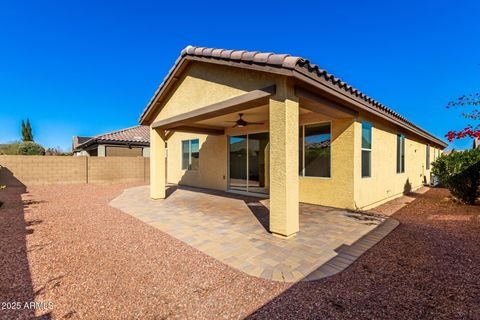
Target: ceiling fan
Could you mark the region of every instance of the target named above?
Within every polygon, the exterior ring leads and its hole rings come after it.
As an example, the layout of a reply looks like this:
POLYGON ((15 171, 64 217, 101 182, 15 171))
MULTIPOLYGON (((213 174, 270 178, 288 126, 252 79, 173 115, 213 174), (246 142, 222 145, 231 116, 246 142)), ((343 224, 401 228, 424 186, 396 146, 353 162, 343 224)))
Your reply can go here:
POLYGON ((242 119, 244 118, 242 118, 244 114, 243 113, 239 113, 239 119, 235 121, 225 121, 228 122, 232 122, 236 124, 233 127, 233 128, 238 127, 243 127, 254 124, 265 124, 262 122, 249 122, 242 119))

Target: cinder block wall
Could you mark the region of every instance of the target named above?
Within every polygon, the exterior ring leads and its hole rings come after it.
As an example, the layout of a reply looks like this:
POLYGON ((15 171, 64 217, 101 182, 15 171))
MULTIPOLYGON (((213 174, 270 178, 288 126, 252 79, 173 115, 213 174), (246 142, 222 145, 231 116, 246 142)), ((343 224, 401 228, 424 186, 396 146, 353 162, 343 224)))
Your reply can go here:
POLYGON ((145 157, 144 160, 144 173, 145 181, 148 182, 150 181, 150 159, 149 157, 145 157))
POLYGON ((88 183, 108 183, 114 181, 114 182, 145 181, 144 172, 144 157, 90 157, 88 160, 88 183))
POLYGON ((108 183, 134 181, 149 181, 149 159, 141 157, 113 157, 109 158, 52 156, 20 156, 0 155, 0 183, 8 186, 23 185, 73 184, 74 183, 108 183))

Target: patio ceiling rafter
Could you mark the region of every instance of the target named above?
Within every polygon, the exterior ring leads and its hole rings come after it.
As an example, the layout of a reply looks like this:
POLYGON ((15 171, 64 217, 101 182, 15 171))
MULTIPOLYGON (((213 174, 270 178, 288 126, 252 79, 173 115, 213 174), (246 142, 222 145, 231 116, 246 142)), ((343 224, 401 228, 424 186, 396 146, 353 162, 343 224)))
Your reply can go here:
POLYGON ((241 95, 216 103, 203 107, 178 115, 152 123, 152 128, 173 131, 177 131, 186 130, 186 128, 198 130, 202 129, 210 131, 212 133, 220 134, 220 130, 224 128, 200 128, 194 123, 201 121, 257 107, 267 104, 271 95, 275 94, 276 87, 273 85, 271 86, 251 91, 241 95))
POLYGON ((169 133, 179 132, 195 133, 211 135, 224 135, 224 129, 222 128, 205 127, 189 126, 180 126, 169 129, 168 130, 169 134, 168 135, 167 139, 172 135, 169 133))

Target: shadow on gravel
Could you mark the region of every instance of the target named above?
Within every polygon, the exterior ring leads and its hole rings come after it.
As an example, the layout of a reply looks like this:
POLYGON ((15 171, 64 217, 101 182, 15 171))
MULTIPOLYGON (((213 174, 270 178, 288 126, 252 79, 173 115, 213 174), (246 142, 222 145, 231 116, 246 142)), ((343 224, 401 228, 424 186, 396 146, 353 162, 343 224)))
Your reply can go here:
POLYGON ((438 190, 432 190, 425 194, 415 194, 415 201, 392 216, 401 221, 401 225, 367 253, 341 273, 321 280, 296 283, 246 317, 248 319, 405 319, 478 319, 480 308, 478 292, 480 258, 478 254, 480 222, 480 208, 472 206, 459 206, 442 204, 441 201, 448 193, 438 190), (431 214, 441 216, 470 215, 469 220, 432 221, 431 214))
POLYGON ((28 210, 29 205, 28 201, 22 201, 22 194, 26 193, 26 186, 16 179, 8 169, 2 167, 0 178, 0 184, 7 184, 7 188, 0 190, 0 201, 3 205, 0 209, 0 280, 0 319, 51 319, 50 313, 36 317, 34 308, 30 303, 35 301, 35 297, 29 265, 27 252, 26 236, 34 232, 34 227, 43 221, 38 220, 27 222, 25 219, 25 211, 28 210))

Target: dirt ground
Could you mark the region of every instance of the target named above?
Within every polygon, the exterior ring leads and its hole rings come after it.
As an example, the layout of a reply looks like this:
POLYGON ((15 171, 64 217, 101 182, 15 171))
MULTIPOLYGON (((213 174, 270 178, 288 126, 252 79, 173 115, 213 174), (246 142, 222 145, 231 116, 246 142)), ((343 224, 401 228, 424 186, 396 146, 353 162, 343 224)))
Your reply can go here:
POLYGON ((480 319, 480 207, 459 205, 445 200, 449 194, 445 189, 434 189, 422 194, 413 194, 415 200, 393 215, 402 224, 342 273, 326 279, 290 285, 254 278, 232 269, 158 230, 110 207, 107 203, 132 183, 119 185, 75 185, 4 189, 0 191, 0 201, 4 202, 0 210, 0 319, 160 319, 164 318, 235 319, 249 317, 253 319, 356 319, 360 318, 427 319, 480 319), (36 310, 24 304, 31 301, 37 301, 36 310))

